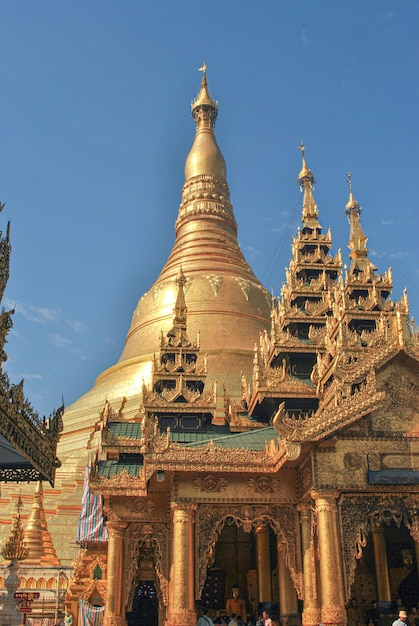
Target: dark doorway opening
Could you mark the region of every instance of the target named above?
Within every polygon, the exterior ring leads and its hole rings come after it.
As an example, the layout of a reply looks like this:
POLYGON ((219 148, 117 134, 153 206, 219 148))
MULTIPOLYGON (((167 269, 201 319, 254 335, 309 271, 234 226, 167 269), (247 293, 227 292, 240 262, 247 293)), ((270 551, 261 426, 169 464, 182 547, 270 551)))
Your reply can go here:
POLYGON ((138 584, 135 593, 132 608, 132 610, 126 614, 128 626, 158 626, 158 601, 157 592, 154 583, 151 581, 143 581, 138 584))

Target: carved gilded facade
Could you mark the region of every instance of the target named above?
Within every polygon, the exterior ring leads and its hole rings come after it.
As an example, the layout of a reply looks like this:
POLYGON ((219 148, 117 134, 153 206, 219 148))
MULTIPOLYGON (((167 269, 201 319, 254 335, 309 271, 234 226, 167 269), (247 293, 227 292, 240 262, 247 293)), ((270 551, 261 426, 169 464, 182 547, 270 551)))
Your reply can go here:
POLYGON ((349 177, 349 200, 343 210, 349 221, 349 269, 339 252, 333 255, 331 231, 323 232, 314 195, 314 179, 301 145, 302 167, 297 179, 302 192, 302 224, 292 242, 292 255, 279 298, 269 297, 240 252, 223 157, 213 132, 219 105, 210 97, 204 65, 200 91, 191 108, 197 132, 185 165, 185 182, 175 228, 177 240, 155 284, 139 299, 120 361, 98 378, 95 388, 66 412, 67 438, 61 475, 59 505, 68 497, 77 510, 81 470, 90 466, 90 489, 103 500, 109 542, 86 542, 79 551, 67 597, 75 617, 78 599, 101 598, 105 608, 104 626, 194 626, 202 605, 223 615, 233 587, 238 589, 247 609, 243 619, 255 619, 265 606, 277 620, 289 625, 347 624, 350 601, 356 596, 364 621, 374 601, 380 606, 382 624, 389 620, 400 604, 409 609, 419 601, 417 566, 419 559, 419 344, 417 332, 410 320, 406 293, 398 302, 391 301, 392 277, 390 269, 380 275, 368 257, 367 241, 349 177), (93 579, 98 567, 103 574, 101 581, 93 579))

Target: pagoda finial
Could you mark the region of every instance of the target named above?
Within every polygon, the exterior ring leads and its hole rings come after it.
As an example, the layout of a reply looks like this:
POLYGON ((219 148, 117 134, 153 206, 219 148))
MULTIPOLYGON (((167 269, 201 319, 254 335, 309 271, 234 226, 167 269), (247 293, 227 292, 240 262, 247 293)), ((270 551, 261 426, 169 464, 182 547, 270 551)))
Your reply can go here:
POLYGON ((311 171, 308 167, 305 158, 305 147, 302 141, 298 148, 301 152, 302 156, 302 167, 297 179, 300 189, 304 194, 303 200, 302 219, 305 228, 312 230, 316 230, 320 231, 322 228, 318 221, 318 216, 317 205, 314 199, 313 192, 315 183, 315 179, 311 171))
POLYGON ((218 112, 218 103, 212 99, 211 95, 210 95, 207 83, 207 63, 204 61, 202 66, 197 70, 202 72, 201 86, 198 95, 192 103, 192 114, 198 128, 201 122, 208 122, 212 128, 215 124, 215 122, 218 112))
POLYGON ((349 199, 345 206, 345 215, 347 216, 350 228, 348 247, 351 251, 349 256, 352 260, 350 271, 356 273, 361 272, 366 270, 367 266, 373 271, 377 268, 371 263, 367 257, 368 253, 367 243, 368 239, 365 235, 360 222, 361 208, 359 204, 355 199, 353 195, 352 175, 349 170, 347 180, 349 192, 349 199))
POLYGON ((196 129, 196 133, 194 142, 185 164, 185 181, 198 175, 210 175, 225 180, 226 178, 226 166, 224 158, 217 144, 214 131, 215 122, 218 114, 218 103, 214 101, 210 94, 207 83, 207 66, 205 60, 203 64, 199 69, 202 73, 201 83, 199 92, 191 106, 192 110, 192 116, 195 122, 196 129))
POLYGON ((359 219, 361 212, 361 208, 358 202, 354 199, 353 195, 352 184, 352 176, 350 170, 348 173, 346 183, 347 181, 349 192, 349 199, 345 207, 345 213, 349 219, 351 213, 356 213, 359 219))

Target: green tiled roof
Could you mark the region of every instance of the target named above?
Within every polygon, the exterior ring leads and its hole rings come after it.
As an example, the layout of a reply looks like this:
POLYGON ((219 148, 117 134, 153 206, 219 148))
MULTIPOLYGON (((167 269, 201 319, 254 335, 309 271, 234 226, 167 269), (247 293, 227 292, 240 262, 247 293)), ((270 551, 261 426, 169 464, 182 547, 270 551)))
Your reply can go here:
POLYGON ((214 439, 214 444, 218 447, 222 447, 232 449, 236 449, 241 448, 256 451, 261 451, 265 450, 265 445, 269 440, 277 438, 276 430, 272 427, 268 427, 244 433, 236 433, 221 437, 206 437, 208 439, 186 444, 188 446, 197 446, 207 444, 210 439, 214 439))
MULTIPOLYGON (((171 441, 187 446, 206 446, 211 439, 219 447, 223 447, 231 449, 241 448, 256 451, 265 449, 266 442, 272 439, 276 439, 276 431, 272 427, 260 428, 253 431, 242 433, 231 433, 227 425, 219 426, 214 425, 206 432, 171 432, 170 437, 171 441)), ((110 433, 114 436, 124 438, 129 438, 139 440, 141 437, 141 424, 137 422, 110 422, 109 427, 110 433)), ((138 470, 134 469, 141 466, 137 464, 119 460, 119 462, 115 461, 106 461, 100 473, 110 472, 109 476, 118 474, 121 471, 122 467, 126 467, 128 472, 132 475, 138 470), (106 463, 110 465, 105 468, 106 463)))
POLYGON ((231 435, 228 426, 213 426, 206 432, 171 432, 170 435, 171 441, 183 444, 206 443, 210 440, 231 435))
POLYGON ((98 465, 99 474, 107 478, 111 478, 121 473, 125 468, 129 475, 134 477, 139 475, 143 464, 129 462, 127 461, 108 460, 104 461, 100 461, 98 465))
POLYGON ((141 439, 141 423, 137 422, 110 422, 108 427, 110 434, 116 437, 137 439, 141 439))

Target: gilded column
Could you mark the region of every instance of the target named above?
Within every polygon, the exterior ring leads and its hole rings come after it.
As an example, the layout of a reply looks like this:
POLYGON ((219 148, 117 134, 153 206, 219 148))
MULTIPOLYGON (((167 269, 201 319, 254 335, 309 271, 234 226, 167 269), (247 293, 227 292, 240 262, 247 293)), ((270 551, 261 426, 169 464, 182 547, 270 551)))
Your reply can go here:
POLYGON ((412 507, 412 523, 410 527, 410 533, 413 539, 414 543, 415 552, 416 560, 416 567, 418 574, 418 580, 419 578, 419 502, 414 500, 412 507))
POLYGON ((303 626, 317 626, 320 622, 320 611, 318 602, 317 581, 315 551, 313 527, 311 517, 311 507, 307 504, 297 506, 299 511, 300 519, 303 566, 304 594, 302 620, 303 626))
POLYGON ((258 527, 255 532, 256 538, 257 564, 258 597, 259 602, 272 602, 271 579, 270 547, 269 544, 269 527, 263 524, 258 527))
POLYGON ((104 626, 126 626, 126 617, 122 615, 122 589, 123 567, 123 556, 125 532, 127 525, 125 522, 110 520, 106 523, 108 530, 107 572, 106 607, 105 609, 104 626))
POLYGON ((374 524, 372 530, 375 564, 376 578, 377 582, 378 596, 379 601, 391 601, 391 596, 387 556, 386 545, 383 527, 374 524))
POLYGON ((326 624, 347 624, 347 617, 344 598, 343 567, 339 539, 337 509, 337 499, 339 494, 335 492, 313 492, 312 497, 315 501, 315 506, 319 547, 319 562, 321 589, 321 623, 326 624))
POLYGON ((277 545, 278 563, 279 602, 280 610, 280 620, 284 626, 286 626, 290 620, 290 619, 298 617, 298 607, 297 596, 293 581, 288 567, 285 560, 284 549, 284 544, 278 541, 277 545))
POLYGON ((173 528, 172 560, 170 569, 169 604, 169 622, 178 626, 195 626, 196 620, 194 589, 194 526, 196 505, 183 505, 172 502, 173 528))

